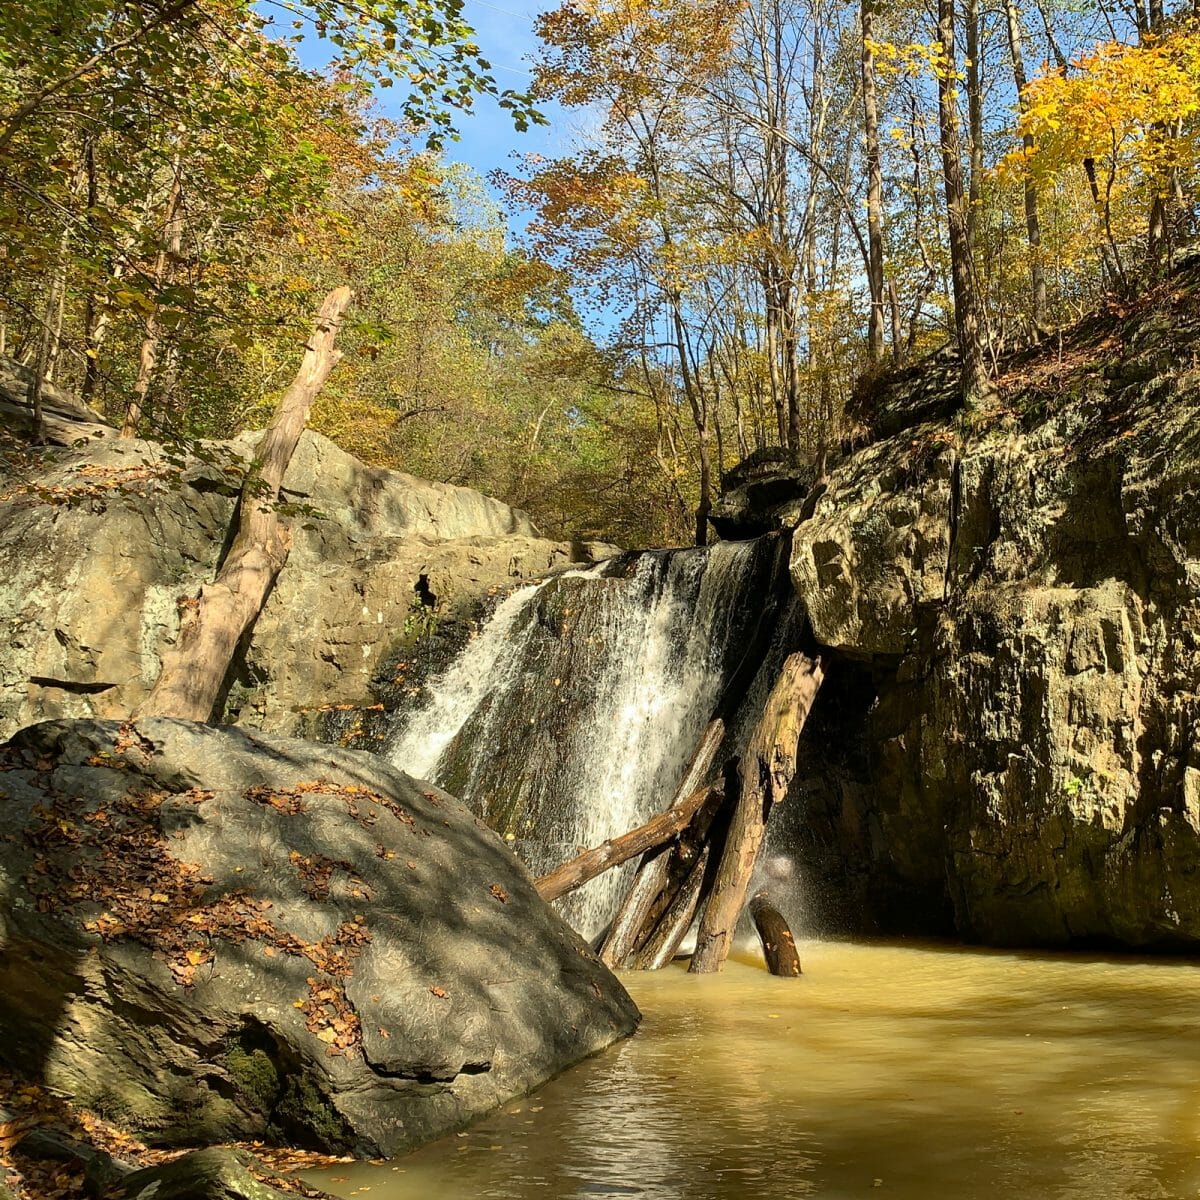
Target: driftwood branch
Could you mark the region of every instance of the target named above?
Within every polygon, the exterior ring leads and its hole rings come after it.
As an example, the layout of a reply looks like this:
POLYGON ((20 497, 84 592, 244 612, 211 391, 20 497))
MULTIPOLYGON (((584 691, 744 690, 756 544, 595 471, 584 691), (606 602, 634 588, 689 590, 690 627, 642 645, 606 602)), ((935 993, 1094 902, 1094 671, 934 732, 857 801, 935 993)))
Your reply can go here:
POLYGON ((720 970, 729 952, 737 920, 744 907, 750 880, 764 840, 767 821, 773 806, 783 800, 795 772, 799 737, 824 678, 821 659, 795 652, 786 660, 768 698, 741 764, 740 792, 713 885, 702 914, 695 952, 688 970, 695 974, 720 970))
POLYGON ((772 975, 787 977, 798 977, 802 974, 800 961, 791 930, 782 914, 772 905, 766 893, 760 891, 750 900, 749 909, 762 945, 767 966, 772 975))
POLYGON ((711 794, 712 789, 704 785, 644 824, 617 838, 607 840, 599 846, 588 850, 537 880, 535 885, 543 900, 551 901, 578 888, 611 868, 621 865, 637 855, 662 845, 678 835, 691 821, 696 812, 711 794))
POLYGON ((296 377, 279 402, 275 416, 262 437, 239 499, 237 535, 214 581, 201 589, 199 597, 187 603, 176 644, 164 655, 160 677, 135 714, 172 716, 201 721, 210 720, 239 641, 257 617, 290 550, 290 533, 280 525, 277 503, 283 478, 306 423, 311 404, 341 357, 333 343, 351 298, 350 288, 338 287, 325 298, 296 377))
POLYGON ((692 923, 700 901, 710 855, 710 845, 704 845, 694 864, 646 942, 636 953, 631 964, 635 969, 657 970, 671 961, 692 923))

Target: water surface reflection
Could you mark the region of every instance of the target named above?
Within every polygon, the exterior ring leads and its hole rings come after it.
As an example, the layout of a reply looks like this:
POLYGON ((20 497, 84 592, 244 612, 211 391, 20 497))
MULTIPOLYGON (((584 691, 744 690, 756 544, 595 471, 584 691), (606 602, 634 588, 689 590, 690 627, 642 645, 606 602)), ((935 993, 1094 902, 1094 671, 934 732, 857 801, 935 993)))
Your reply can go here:
POLYGON ((815 943, 801 946, 806 975, 799 981, 774 979, 750 962, 733 962, 717 977, 694 978, 677 969, 624 977, 646 1017, 639 1035, 576 1068, 486 1121, 389 1165, 341 1167, 312 1180, 340 1196, 369 1196, 369 1200, 629 1196, 655 1200, 755 1200, 766 1197, 1039 1198, 1166 1200, 1200 1196, 1200 966, 1185 962, 1088 959, 909 946, 815 943))

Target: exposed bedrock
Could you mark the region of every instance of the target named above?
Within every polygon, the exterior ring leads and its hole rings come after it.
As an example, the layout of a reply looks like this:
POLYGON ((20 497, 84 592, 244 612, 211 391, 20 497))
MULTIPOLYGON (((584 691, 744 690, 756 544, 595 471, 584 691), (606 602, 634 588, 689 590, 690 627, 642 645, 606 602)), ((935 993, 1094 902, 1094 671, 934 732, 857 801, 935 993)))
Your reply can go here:
MULTIPOLYGON (((58 717, 122 717, 134 710, 158 675, 162 650, 176 638, 181 603, 212 577, 223 552, 243 465, 252 450, 252 437, 207 445, 202 458, 153 444, 93 436, 66 447, 48 449, 40 466, 24 475, 0 466, 0 658, 0 737, 36 720, 58 717)), ((372 680, 399 646, 437 623, 461 621, 487 593, 610 549, 542 539, 526 514, 477 492, 366 466, 320 435, 307 432, 284 478, 285 516, 293 537, 292 550, 231 678, 222 719, 286 734, 315 731, 311 713, 323 707, 372 703, 372 680)), ((90 425, 63 421, 86 436, 90 425)))
POLYGON ((873 396, 874 417, 890 434, 838 462, 794 534, 791 569, 818 641, 841 652, 810 728, 812 743, 789 823, 802 851, 820 921, 868 928, 949 929, 993 943, 1119 942, 1133 946, 1200 946, 1200 374, 1193 365, 1200 345, 1194 276, 1171 299, 1119 324, 1094 321, 1061 350, 1018 361, 1002 379, 1006 408, 975 420, 903 422, 903 414, 929 408, 924 377, 903 378, 873 396))

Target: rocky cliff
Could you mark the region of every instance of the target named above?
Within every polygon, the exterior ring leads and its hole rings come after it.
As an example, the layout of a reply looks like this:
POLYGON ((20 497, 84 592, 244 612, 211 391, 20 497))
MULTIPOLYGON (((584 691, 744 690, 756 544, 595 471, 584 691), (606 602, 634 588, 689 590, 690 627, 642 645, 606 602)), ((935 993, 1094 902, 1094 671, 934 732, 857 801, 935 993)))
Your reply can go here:
POLYGON ((997 403, 980 415, 953 414, 953 362, 936 358, 864 391, 856 414, 870 443, 841 458, 822 481, 768 516, 794 528, 790 571, 818 641, 838 654, 810 733, 806 767, 786 821, 800 849, 817 919, 860 928, 945 929, 993 943, 1105 942, 1165 947, 1200 946, 1200 339, 1200 264, 1193 264, 1132 312, 1100 315, 1065 336, 1004 364, 997 403))
MULTIPOLYGON (((52 435, 61 444, 31 458, 24 454, 0 457, 0 637, 7 647, 0 661, 0 738, 39 718, 128 715, 157 676, 162 648, 177 634, 180 603, 212 576, 223 550, 243 466, 253 450, 253 436, 176 452, 155 443, 117 440, 66 395, 51 396, 52 435)), ((395 647, 435 622, 460 619, 485 593, 565 565, 588 551, 541 537, 526 514, 469 489, 422 481, 397 472, 369 468, 310 431, 303 436, 284 483, 294 547, 250 638, 226 697, 224 719, 288 734, 311 730, 317 709, 370 702, 370 681, 395 647)), ((19 373, 0 368, 0 423, 19 417, 19 373)))

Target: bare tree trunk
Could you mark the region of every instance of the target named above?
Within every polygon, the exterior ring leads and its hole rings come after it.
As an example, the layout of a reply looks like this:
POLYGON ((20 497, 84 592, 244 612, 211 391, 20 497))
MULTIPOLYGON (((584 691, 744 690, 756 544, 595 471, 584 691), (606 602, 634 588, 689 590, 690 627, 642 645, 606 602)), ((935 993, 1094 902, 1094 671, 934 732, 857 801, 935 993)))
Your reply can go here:
POLYGON ((239 502, 237 535, 213 583, 203 587, 198 598, 187 603, 176 645, 165 654, 159 678, 135 715, 165 715, 200 721, 210 721, 240 638, 255 620, 290 550, 290 533, 281 527, 276 506, 284 475, 305 426, 311 405, 341 356, 334 348, 335 337, 351 298, 350 288, 338 287, 325 298, 296 377, 280 401, 275 415, 258 445, 255 460, 245 480, 239 502))
POLYGON ((868 279, 870 303, 868 334, 868 361, 874 365, 882 360, 884 352, 884 274, 882 228, 882 177, 873 47, 874 36, 875 0, 862 0, 861 11, 862 33, 862 72, 867 180, 868 279))
POLYGON ((982 82, 980 55, 980 23, 979 0, 964 0, 965 49, 966 53, 965 74, 968 121, 968 158, 969 164, 967 222, 973 247, 978 239, 978 220, 981 209, 984 168, 982 82))
MULTIPOLYGON (((1046 315, 1047 295, 1042 255, 1037 187, 1027 167, 1024 173, 1024 208, 1030 256, 1034 332, 1040 335, 1047 331, 1046 315)), ((1026 89, 1028 82, 1023 49, 1023 38, 1019 14, 1014 0, 1004 0, 1004 5, 1014 80, 1018 95, 1019 110, 1023 113, 1027 107, 1026 89)), ((1034 149, 1034 138, 1027 132, 1021 139, 1026 156, 1034 149)))
POLYGON ((43 444, 46 440, 46 428, 43 409, 43 389, 47 379, 48 369, 53 360, 56 337, 55 327, 56 317, 62 306, 66 283, 67 263, 67 252, 69 245, 69 226, 65 226, 60 238, 58 255, 46 289, 44 314, 38 327, 34 353, 31 365, 31 375, 26 394, 26 400, 29 408, 33 442, 43 444))
MULTIPOLYGON (((152 312, 146 318, 145 330, 139 353, 139 368, 120 433, 122 440, 136 437, 140 422, 146 410, 148 394, 153 381, 158 357, 160 337, 159 305, 156 298, 152 312)), ((182 186, 182 151, 177 151, 173 161, 171 182, 165 205, 163 231, 164 242, 156 257, 153 278, 156 290, 161 288, 173 266, 182 244, 182 227, 180 208, 182 186)))
POLYGON ((895 279, 888 280, 888 294, 891 322, 892 360, 894 364, 899 364, 903 354, 903 334, 899 295, 895 279))
POLYGON ((956 330, 961 364, 961 390, 967 409, 978 408, 992 393, 982 346, 979 303, 974 282, 973 255, 967 213, 967 198, 964 191, 955 84, 956 62, 954 24, 954 0, 938 0, 938 34, 944 57, 938 73, 939 123, 947 211, 956 330))
POLYGON ((741 765, 741 790, 712 888, 705 905, 695 951, 688 971, 697 974, 720 970, 729 953, 736 924, 745 903, 747 890, 764 838, 768 818, 774 805, 782 801, 795 771, 798 740, 824 677, 821 660, 796 652, 786 660, 768 698, 741 765))

